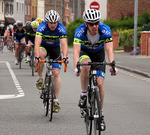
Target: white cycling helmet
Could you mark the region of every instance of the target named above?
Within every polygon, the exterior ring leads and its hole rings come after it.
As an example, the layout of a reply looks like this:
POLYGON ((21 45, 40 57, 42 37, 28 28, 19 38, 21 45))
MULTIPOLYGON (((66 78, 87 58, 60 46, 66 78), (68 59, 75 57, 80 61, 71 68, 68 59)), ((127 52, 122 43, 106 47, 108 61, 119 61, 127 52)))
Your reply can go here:
POLYGON ((94 9, 87 9, 83 14, 83 18, 85 22, 96 22, 100 21, 101 17, 101 14, 98 10, 94 9))
POLYGON ((45 16, 45 20, 52 23, 58 22, 60 20, 60 16, 57 11, 53 10, 51 10, 47 12, 45 16))
POLYGON ((4 27, 4 24, 0 24, 0 27, 4 27))
POLYGON ((12 31, 13 28, 13 25, 11 24, 10 23, 9 27, 12 31))

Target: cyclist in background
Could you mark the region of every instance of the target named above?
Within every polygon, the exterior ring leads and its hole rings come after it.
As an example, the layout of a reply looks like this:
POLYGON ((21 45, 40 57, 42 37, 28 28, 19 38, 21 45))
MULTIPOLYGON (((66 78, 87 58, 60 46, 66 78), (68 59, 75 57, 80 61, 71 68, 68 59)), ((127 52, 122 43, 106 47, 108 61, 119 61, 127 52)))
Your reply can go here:
MULTIPOLYGON (((17 27, 15 31, 14 30, 15 44, 15 55, 16 59, 15 60, 15 64, 18 65, 18 55, 19 43, 21 43, 26 44, 25 39, 26 31, 24 27, 23 29, 23 23, 20 21, 18 21, 16 25, 17 27)), ((22 49, 26 48, 25 47, 25 45, 22 45, 23 48, 22 49)))
POLYGON ((40 24, 39 25, 43 22, 41 18, 36 18, 35 21, 36 21, 40 24))
MULTIPOLYGON (((25 54, 25 63, 28 63, 28 61, 30 61, 30 57, 28 56, 28 47, 25 48, 25 51, 24 51, 25 53, 24 54, 25 54)), ((28 21, 26 22, 26 26, 24 27, 26 30, 26 32, 29 31, 31 29, 31 21, 28 21)), ((26 44, 28 41, 26 40, 26 44)), ((27 39, 25 38, 25 39, 27 39)))
POLYGON ((11 43, 12 41, 13 43, 13 25, 11 23, 7 28, 6 32, 7 30, 7 35, 6 33, 7 37, 7 42, 8 48, 10 51, 11 47, 10 49, 11 43))
MULTIPOLYGON (((104 45, 106 50, 108 57, 109 62, 112 62, 114 60, 113 47, 113 43, 111 35, 111 31, 109 27, 106 25, 102 23, 100 23, 101 15, 99 11, 94 9, 88 9, 83 13, 83 18, 85 22, 76 29, 74 39, 73 55, 74 65, 74 72, 76 76, 81 76, 81 86, 82 90, 79 102, 79 107, 83 108, 86 106, 87 94, 87 90, 89 78, 89 73, 90 67, 88 66, 83 66, 81 70, 81 73, 78 74, 78 70, 76 66, 78 61, 82 63, 87 63, 90 61, 97 62, 101 62, 105 61, 105 56, 104 45)), ((103 84, 105 76, 105 66, 103 65, 95 68, 100 71, 100 73, 97 78, 97 85, 99 89, 101 101, 102 115, 101 130, 104 131, 106 127, 105 125, 104 118, 103 110, 104 94, 104 89, 103 84)), ((110 70, 113 76, 117 73, 112 71, 112 67, 110 67, 110 70)))
MULTIPOLYGON (((0 36, 5 36, 5 28, 4 24, 0 24, 0 36)), ((2 41, 0 37, 0 39, 0 46, 1 48, 1 43, 2 41)))
MULTIPOLYGON (((40 24, 36 21, 32 21, 34 22, 31 22, 31 26, 30 29, 28 29, 26 36, 26 43, 29 45, 35 44, 35 39, 36 31, 39 25, 40 24)), ((28 46, 27 49, 27 55, 28 53, 27 57, 27 61, 28 61, 32 60, 30 59, 30 55, 31 47, 33 46, 28 46)))
MULTIPOLYGON (((59 60, 61 59, 60 44, 62 49, 63 59, 67 61, 68 63, 67 56, 68 52, 67 39, 65 27, 59 22, 60 18, 60 17, 57 11, 51 10, 46 13, 45 18, 46 21, 44 22, 40 25, 39 26, 36 33, 35 44, 35 57, 36 59, 35 61, 36 65, 39 59, 43 60, 47 55, 50 55, 50 58, 55 60, 55 59, 59 60)), ((59 112, 60 108, 59 106, 58 99, 60 88, 61 83, 60 72, 61 66, 59 63, 55 63, 54 65, 53 63, 53 73, 54 79, 55 95, 56 99, 54 99, 54 112, 59 112)), ((38 73, 39 78, 36 85, 39 90, 42 90, 43 88, 43 78, 42 74, 44 65, 44 63, 40 63, 38 73)))

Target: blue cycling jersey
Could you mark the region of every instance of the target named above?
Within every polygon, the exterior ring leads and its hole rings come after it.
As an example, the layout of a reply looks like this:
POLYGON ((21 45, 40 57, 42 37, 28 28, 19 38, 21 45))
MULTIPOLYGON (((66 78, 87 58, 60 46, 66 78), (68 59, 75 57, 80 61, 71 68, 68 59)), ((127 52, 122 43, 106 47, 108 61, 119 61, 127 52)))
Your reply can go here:
POLYGON ((104 41, 105 43, 110 42, 112 41, 111 34, 111 32, 110 27, 102 23, 99 23, 99 34, 100 36, 98 42, 93 45, 88 41, 87 34, 87 28, 84 22, 83 24, 78 27, 75 32, 74 39, 74 44, 76 44, 81 45, 81 49, 89 52, 92 53, 98 52, 100 50, 104 47, 104 43, 103 45, 104 41))
POLYGON ((62 38, 66 38, 67 37, 66 35, 66 31, 64 26, 59 22, 58 23, 58 24, 55 30, 53 31, 50 30, 46 21, 44 22, 40 25, 39 26, 37 29, 36 36, 38 36, 42 37, 42 42, 41 44, 46 47, 52 47, 59 46, 60 42, 61 37, 62 38))

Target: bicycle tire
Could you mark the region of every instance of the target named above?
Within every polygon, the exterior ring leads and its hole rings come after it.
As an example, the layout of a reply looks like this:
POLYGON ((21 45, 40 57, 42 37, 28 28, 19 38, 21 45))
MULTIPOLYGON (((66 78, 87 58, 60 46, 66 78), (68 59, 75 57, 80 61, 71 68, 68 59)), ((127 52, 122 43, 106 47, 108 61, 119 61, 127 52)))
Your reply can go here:
POLYGON ((86 129, 87 135, 91 135, 92 131, 92 119, 90 119, 90 115, 91 111, 90 112, 90 108, 87 104, 86 110, 85 121, 86 125, 86 129))
POLYGON ((43 97, 44 111, 46 117, 48 113, 49 102, 48 97, 49 96, 48 93, 48 78, 46 73, 44 83, 44 88, 42 92, 43 92, 43 97))
POLYGON ((34 76, 35 67, 34 62, 34 51, 32 47, 31 56, 31 64, 32 72, 32 76, 34 76))
POLYGON ((48 95, 49 99, 48 97, 49 102, 48 113, 48 117, 49 121, 52 121, 53 113, 53 107, 54 93, 54 83, 53 78, 51 75, 49 80, 48 87, 48 95))
POLYGON ((1 51, 3 54, 4 43, 5 42, 1 42, 1 51))
POLYGON ((99 93, 98 87, 96 87, 95 90, 94 97, 95 95, 94 101, 95 99, 94 103, 93 108, 94 113, 93 111, 94 121, 94 134, 97 135, 101 135, 101 129, 100 125, 101 121, 101 103, 99 93))
POLYGON ((19 48, 18 53, 19 57, 18 55, 19 68, 21 69, 21 64, 22 58, 21 54, 22 56, 22 50, 20 46, 19 48))

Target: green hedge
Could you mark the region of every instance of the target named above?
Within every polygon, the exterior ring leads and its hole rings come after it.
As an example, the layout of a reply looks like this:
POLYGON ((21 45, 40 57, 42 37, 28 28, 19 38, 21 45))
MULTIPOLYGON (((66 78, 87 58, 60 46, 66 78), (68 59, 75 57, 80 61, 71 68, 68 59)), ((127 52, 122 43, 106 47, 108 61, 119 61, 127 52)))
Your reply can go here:
MULTIPOLYGON (((128 30, 124 30, 118 31, 119 33, 119 46, 125 46, 126 45, 133 46, 134 42, 134 29, 130 29, 128 30)), ((140 27, 138 27, 137 32, 137 42, 138 46, 140 46, 141 38, 141 32, 142 28, 140 27)))
MULTIPOLYGON (((123 17, 125 18, 113 21, 108 20, 104 20, 103 23, 109 26, 111 26, 109 27, 113 30, 111 31, 115 31, 119 28, 124 29, 133 29, 134 27, 134 17, 130 18, 132 17, 123 17)), ((142 27, 142 26, 150 23, 150 13, 143 13, 142 15, 138 15, 138 27, 142 27)))
POLYGON ((84 20, 80 18, 75 20, 69 24, 66 30, 67 30, 67 33, 68 45, 71 46, 73 45, 74 34, 77 27, 79 27, 83 22, 84 24, 84 20))

